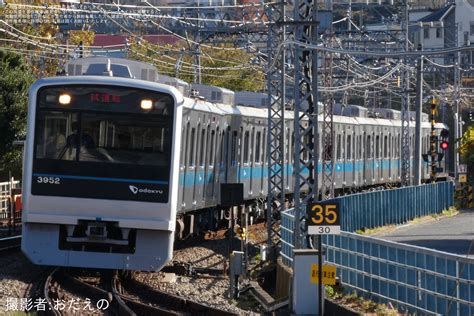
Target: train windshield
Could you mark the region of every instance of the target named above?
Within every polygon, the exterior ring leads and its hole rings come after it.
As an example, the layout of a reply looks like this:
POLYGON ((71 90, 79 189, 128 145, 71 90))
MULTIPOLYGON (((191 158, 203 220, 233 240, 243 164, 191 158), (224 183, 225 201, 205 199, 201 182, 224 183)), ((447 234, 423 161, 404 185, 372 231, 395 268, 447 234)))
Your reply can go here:
POLYGON ((149 201, 161 200, 157 194, 137 194, 140 185, 146 185, 148 190, 162 192, 161 196, 166 195, 170 172, 173 116, 173 99, 171 95, 144 90, 119 87, 75 86, 66 87, 44 88, 39 92, 36 119, 35 149, 33 189, 40 189, 35 193, 42 194, 48 190, 48 186, 35 184, 35 177, 42 185, 45 181, 54 182, 57 177, 60 183, 66 188, 61 195, 100 198, 135 199, 149 201), (94 187, 93 182, 103 188, 97 191, 81 188, 79 193, 73 193, 78 186, 94 187), (130 194, 124 195, 109 188, 119 188, 130 194), (104 184, 110 189, 103 190, 104 184), (132 186, 138 190, 131 190, 132 186))

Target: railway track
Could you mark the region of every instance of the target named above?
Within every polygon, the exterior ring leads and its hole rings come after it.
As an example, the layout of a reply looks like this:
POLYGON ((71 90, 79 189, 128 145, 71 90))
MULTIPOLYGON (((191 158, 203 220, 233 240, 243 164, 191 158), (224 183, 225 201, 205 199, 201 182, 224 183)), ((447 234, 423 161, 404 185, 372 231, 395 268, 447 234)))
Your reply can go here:
POLYGON ((19 235, 17 236, 8 237, 2 238, 0 240, 0 252, 15 250, 19 250, 21 246, 21 235, 19 235))
POLYGON ((100 271, 100 281, 93 285, 88 283, 70 271, 62 268, 55 268, 48 276, 44 284, 44 291, 43 295, 47 302, 47 308, 45 308, 44 314, 58 316, 70 313, 71 309, 65 310, 67 302, 63 302, 62 308, 58 308, 58 301, 64 300, 63 291, 67 291, 81 298, 88 298, 92 306, 95 306, 97 314, 105 313, 115 315, 125 315, 129 316, 146 315, 238 315, 233 313, 228 312, 195 302, 151 288, 135 280, 131 277, 123 277, 116 271, 100 271))

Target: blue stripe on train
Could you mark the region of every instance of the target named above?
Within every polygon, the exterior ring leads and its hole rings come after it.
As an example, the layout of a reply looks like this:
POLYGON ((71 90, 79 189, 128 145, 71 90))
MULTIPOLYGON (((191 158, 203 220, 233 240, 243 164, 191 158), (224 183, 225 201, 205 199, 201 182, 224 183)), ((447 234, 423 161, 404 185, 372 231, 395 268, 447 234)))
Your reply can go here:
POLYGON ((114 182, 138 183, 159 184, 167 184, 170 182, 166 181, 149 180, 141 179, 116 178, 103 177, 81 176, 71 175, 38 173, 33 173, 32 176, 37 177, 57 177, 62 179, 83 180, 109 181, 114 182))
MULTIPOLYGON (((193 171, 191 172, 180 172, 179 181, 179 186, 186 186, 201 185, 205 183, 212 183, 214 178, 214 171, 207 172, 207 177, 204 177, 205 171, 193 171)), ((251 178, 255 180, 268 177, 268 166, 256 166, 254 167, 237 167, 237 179, 243 181, 251 178)), ((369 162, 367 162, 365 167, 370 170, 377 169, 387 170, 399 167, 400 160, 383 159, 369 162)), ((364 170, 364 161, 359 161, 355 163, 335 163, 336 172, 358 172, 364 170)), ((287 173, 293 173, 294 168, 293 165, 285 164, 284 168, 287 173)), ((300 174, 307 174, 308 172, 307 168, 303 168, 300 174)), ((322 166, 318 163, 318 172, 322 172, 322 166)), ((222 174, 216 174, 216 176, 224 176, 223 171, 222 174)))

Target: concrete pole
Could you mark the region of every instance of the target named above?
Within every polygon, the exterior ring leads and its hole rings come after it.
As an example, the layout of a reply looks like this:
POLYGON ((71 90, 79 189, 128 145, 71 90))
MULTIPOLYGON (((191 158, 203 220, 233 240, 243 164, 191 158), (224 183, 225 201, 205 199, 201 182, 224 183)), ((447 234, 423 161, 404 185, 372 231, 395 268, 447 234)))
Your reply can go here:
POLYGON ((454 169, 455 181, 459 180, 458 179, 458 167, 460 162, 459 149, 459 144, 458 139, 462 136, 460 133, 460 111, 459 113, 460 107, 460 84, 461 80, 460 76, 461 76, 460 72, 461 52, 457 52, 457 61, 455 64, 455 79, 454 83, 455 87, 454 86, 455 92, 455 109, 454 120, 455 118, 454 127, 455 131, 454 132, 455 139, 454 148, 454 153, 455 157, 454 164, 454 169))
POLYGON ((414 159, 415 157, 414 166, 414 176, 415 178, 414 185, 421 185, 421 173, 422 175, 421 160, 422 151, 421 144, 421 130, 422 132, 421 123, 421 119, 423 99, 423 56, 420 56, 417 67, 417 75, 416 98, 416 113, 415 136, 415 142, 414 159))

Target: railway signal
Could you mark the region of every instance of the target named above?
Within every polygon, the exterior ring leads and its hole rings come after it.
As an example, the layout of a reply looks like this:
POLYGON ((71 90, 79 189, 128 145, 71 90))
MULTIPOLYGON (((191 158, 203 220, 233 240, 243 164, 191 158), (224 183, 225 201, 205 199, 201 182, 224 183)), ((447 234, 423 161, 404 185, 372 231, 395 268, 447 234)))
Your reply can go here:
POLYGON ((436 159, 438 154, 436 146, 438 141, 438 137, 436 135, 435 127, 436 121, 435 121, 437 113, 437 107, 438 101, 437 99, 433 97, 431 101, 431 105, 430 118, 431 123, 430 144, 430 152, 431 160, 430 164, 431 166, 431 170, 430 174, 431 182, 434 182, 436 178, 437 167, 436 166, 436 159))
POLYGON ((448 141, 442 141, 440 145, 440 148, 445 151, 449 148, 449 144, 448 141))

